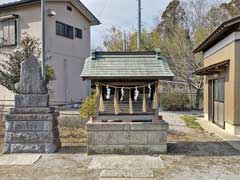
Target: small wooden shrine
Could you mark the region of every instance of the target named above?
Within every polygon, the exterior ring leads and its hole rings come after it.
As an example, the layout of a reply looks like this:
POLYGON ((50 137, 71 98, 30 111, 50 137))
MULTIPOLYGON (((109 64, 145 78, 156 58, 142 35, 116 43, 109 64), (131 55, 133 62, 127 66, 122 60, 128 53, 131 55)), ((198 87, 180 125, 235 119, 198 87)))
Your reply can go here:
POLYGON ((94 81, 96 85, 97 105, 97 113, 96 120, 105 121, 152 121, 158 119, 159 97, 159 80, 168 80, 172 78, 173 74, 169 68, 167 60, 161 56, 159 52, 152 51, 150 52, 92 52, 92 56, 87 59, 82 74, 82 78, 94 81))
POLYGON ((168 124, 158 116, 159 102, 159 80, 168 80, 172 78, 173 74, 169 68, 167 60, 161 56, 159 52, 152 51, 150 52, 93 52, 90 58, 86 59, 83 71, 81 75, 83 79, 91 80, 96 85, 97 107, 97 116, 87 123, 88 143, 88 154, 146 154, 167 153, 167 138, 168 124))

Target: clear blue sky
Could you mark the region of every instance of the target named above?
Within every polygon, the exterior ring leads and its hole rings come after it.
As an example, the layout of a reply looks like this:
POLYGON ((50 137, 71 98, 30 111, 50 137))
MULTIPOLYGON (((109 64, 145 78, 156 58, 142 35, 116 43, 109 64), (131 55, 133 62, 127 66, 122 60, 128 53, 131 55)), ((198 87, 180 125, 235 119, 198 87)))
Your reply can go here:
MULTIPOLYGON (((92 28, 92 49, 102 45, 104 38, 109 31, 112 26, 118 26, 127 31, 129 31, 137 27, 137 0, 81 0, 82 3, 93 12, 93 14, 103 23, 100 25, 92 28)), ((166 7, 171 0, 142 0, 142 24, 145 28, 149 29, 155 25, 157 18, 166 7)), ((11 2, 17 0, 0 0, 0 3, 11 2)), ((230 0, 223 0, 228 1, 230 0)))

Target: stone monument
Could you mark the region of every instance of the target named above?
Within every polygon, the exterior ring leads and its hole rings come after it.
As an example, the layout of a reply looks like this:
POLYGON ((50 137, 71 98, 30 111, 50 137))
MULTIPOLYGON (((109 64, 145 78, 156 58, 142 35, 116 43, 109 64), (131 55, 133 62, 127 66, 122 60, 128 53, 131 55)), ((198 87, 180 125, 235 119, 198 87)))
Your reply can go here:
POLYGON ((23 61, 21 65, 20 81, 15 85, 18 94, 15 95, 15 108, 10 109, 10 113, 5 116, 6 131, 4 140, 5 142, 3 150, 4 153, 52 153, 58 150, 61 145, 59 135, 57 118, 59 114, 55 110, 55 108, 49 107, 49 97, 47 89, 45 84, 41 77, 39 66, 36 58, 34 56, 30 58, 23 61))

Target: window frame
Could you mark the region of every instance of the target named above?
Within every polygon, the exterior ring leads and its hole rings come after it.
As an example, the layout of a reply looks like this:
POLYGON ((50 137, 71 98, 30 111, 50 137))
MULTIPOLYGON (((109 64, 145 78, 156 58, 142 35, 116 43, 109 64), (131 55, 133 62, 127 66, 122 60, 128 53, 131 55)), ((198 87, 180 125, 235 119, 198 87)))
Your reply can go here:
MULTIPOLYGON (((0 29, 2 32, 2 43, 0 43, 0 47, 16 46, 17 44, 18 39, 17 38, 18 29, 17 24, 17 19, 13 18, 9 19, 8 19, 1 21, 0 20, 1 26, 0 25, 1 29, 0 29), (10 25, 10 23, 9 22, 12 21, 14 25, 14 34, 11 36, 15 36, 13 38, 14 38, 13 43, 8 43, 11 39, 12 37, 8 36, 7 38, 9 39, 5 40, 4 38, 5 36, 4 33, 4 23, 8 22, 9 23, 8 25, 10 25)), ((9 28, 9 26, 7 27, 9 28)), ((8 30, 9 33, 9 29, 8 30)))
POLYGON ((70 25, 63 23, 59 21, 56 21, 56 35, 70 39, 74 39, 74 27, 70 25), (61 25, 63 29, 57 29, 60 27, 57 25, 61 25))
POLYGON ((213 97, 214 101, 220 102, 224 103, 225 99, 225 80, 224 78, 220 78, 218 79, 214 79, 213 82, 214 90, 213 97))
POLYGON ((83 37, 83 33, 82 29, 78 28, 75 28, 75 37, 79 39, 82 39, 83 37))
POLYGON ((68 5, 67 5, 66 9, 70 12, 72 12, 72 7, 68 5))

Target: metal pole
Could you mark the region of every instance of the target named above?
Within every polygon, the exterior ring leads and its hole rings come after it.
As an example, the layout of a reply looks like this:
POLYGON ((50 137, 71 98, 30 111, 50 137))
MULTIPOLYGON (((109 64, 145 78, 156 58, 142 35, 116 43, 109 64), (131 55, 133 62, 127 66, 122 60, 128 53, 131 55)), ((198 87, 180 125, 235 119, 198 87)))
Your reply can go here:
POLYGON ((126 33, 124 29, 124 39, 123 48, 126 53, 127 50, 127 44, 126 33))
POLYGON ((141 0, 138 0, 138 50, 141 51, 141 0))
POLYGON ((42 42, 41 46, 42 44, 41 50, 42 48, 42 53, 41 68, 42 79, 45 81, 46 80, 45 63, 46 56, 45 51, 45 42, 46 44, 45 33, 46 35, 45 28, 46 17, 45 8, 45 0, 41 0, 41 11, 42 27, 42 42))

